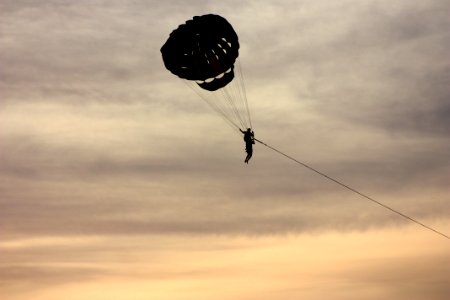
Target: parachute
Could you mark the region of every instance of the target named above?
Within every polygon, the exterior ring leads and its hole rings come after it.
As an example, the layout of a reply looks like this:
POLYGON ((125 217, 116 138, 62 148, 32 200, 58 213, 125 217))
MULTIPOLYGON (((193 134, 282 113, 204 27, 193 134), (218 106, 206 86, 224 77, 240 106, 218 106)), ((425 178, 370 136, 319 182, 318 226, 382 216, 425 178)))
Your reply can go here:
POLYGON ((180 78, 184 79, 188 86, 194 90, 210 107, 220 115, 233 127, 237 130, 241 128, 252 128, 250 115, 241 66, 238 60, 239 50, 238 36, 229 22, 224 18, 218 15, 209 14, 201 16, 196 16, 182 24, 170 34, 168 39, 161 49, 162 56, 165 67, 172 73, 180 78))

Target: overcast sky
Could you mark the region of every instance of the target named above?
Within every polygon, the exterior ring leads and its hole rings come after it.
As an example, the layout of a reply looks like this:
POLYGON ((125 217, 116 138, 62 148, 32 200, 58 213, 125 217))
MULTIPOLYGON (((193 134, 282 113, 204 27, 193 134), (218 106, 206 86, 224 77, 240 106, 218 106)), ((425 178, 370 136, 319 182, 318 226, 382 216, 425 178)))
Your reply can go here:
POLYGON ((0 0, 0 298, 6 300, 101 299, 239 299, 416 299, 445 300, 450 293, 450 241, 347 190, 258 143, 249 165, 244 164, 244 141, 181 80, 165 69, 159 50, 173 29, 193 16, 214 13, 226 17, 239 35, 241 64, 255 133, 257 138, 361 192, 444 233, 450 235, 450 21, 450 1, 368 1, 345 0, 287 1, 200 1, 0 0))

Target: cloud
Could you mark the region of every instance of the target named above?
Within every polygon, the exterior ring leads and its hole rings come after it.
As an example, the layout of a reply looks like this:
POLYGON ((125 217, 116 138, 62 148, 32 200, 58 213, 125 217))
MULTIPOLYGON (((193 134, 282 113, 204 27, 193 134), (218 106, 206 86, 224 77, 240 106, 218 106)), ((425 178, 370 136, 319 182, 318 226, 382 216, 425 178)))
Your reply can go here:
POLYGON ((0 226, 1 230, 0 290, 13 298, 60 299, 58 292, 75 291, 81 297, 97 290, 129 294, 129 290, 182 292, 190 283, 240 287, 250 276, 258 285, 247 298, 282 296, 286 298, 324 298, 323 287, 336 299, 427 298, 444 299, 449 292, 444 280, 447 260, 436 248, 441 238, 366 200, 258 143, 249 166, 244 164, 244 142, 181 81, 164 68, 159 49, 173 29, 196 14, 215 13, 225 16, 238 32, 241 46, 240 55, 256 137, 277 149, 407 215, 445 232, 449 217, 448 164, 450 122, 448 4, 446 0, 420 2, 404 1, 269 1, 180 1, 50 1, 6 0, 0 2, 0 226), (295 245, 289 242, 290 235, 300 239, 295 245))
MULTIPOLYGON (((132 84, 136 88, 136 82, 150 84, 159 77, 157 70, 162 71, 162 66, 155 56, 153 44, 148 42, 155 39, 156 21, 153 14, 143 14, 144 10, 155 13, 159 11, 148 7, 151 3, 143 2, 122 6, 112 3, 92 2, 87 5, 57 1, 48 1, 43 3, 9 1, 3 4, 4 8, 2 18, 7 26, 3 28, 2 54, 0 58, 2 63, 1 83, 8 96, 5 100, 13 99, 17 101, 31 100, 62 101, 66 100, 75 101, 87 97, 90 101, 94 100, 88 92, 92 90, 110 91, 116 87, 132 84), (67 99, 68 93, 77 96, 67 99)), ((126 88, 117 91, 123 93, 126 88)), ((116 94, 109 92, 109 96, 116 94)))
MULTIPOLYGON (((27 2, 7 1, 2 3, 4 23, 2 38, 0 83, 6 103, 1 112, 1 177, 15 184, 0 187, 10 196, 4 202, 12 211, 3 213, 12 230, 47 233, 65 231, 56 224, 66 219, 68 234, 85 230, 91 232, 190 233, 252 233, 304 231, 328 228, 367 228, 375 224, 383 226, 392 220, 380 212, 353 223, 352 216, 361 208, 353 196, 258 144, 250 168, 242 169, 243 143, 192 93, 163 68, 159 49, 172 29, 194 15, 213 10, 227 16, 240 33, 241 55, 257 137, 283 151, 338 179, 402 209, 406 208, 424 217, 445 216, 445 204, 437 200, 410 208, 412 193, 405 192, 426 181, 432 186, 426 191, 442 197, 439 190, 445 186, 445 158, 448 151, 448 95, 446 67, 448 36, 445 30, 448 21, 442 13, 443 1, 395 4, 384 2, 357 5, 352 1, 331 4, 290 2, 290 7, 269 2, 247 3, 237 11, 232 7, 238 2, 228 2, 215 6, 199 0, 188 7, 181 1, 171 1, 163 5, 145 1, 103 3, 27 2), (336 213, 334 202, 344 200, 347 210, 336 213), (85 227, 70 217, 71 211, 92 226, 85 227), (120 216, 120 210, 138 216, 136 221, 120 216), (15 225, 14 219, 30 221, 29 226, 15 225), (99 197, 111 201, 108 209, 99 197)), ((422 199, 428 194, 422 191, 413 198, 422 199)))
MULTIPOLYGON (((450 47, 447 31, 449 21, 441 15, 446 5, 441 1, 434 1, 426 4, 410 3, 402 5, 383 2, 359 5, 348 1, 332 5, 320 3, 314 4, 298 4, 298 8, 287 10, 282 5, 274 9, 274 13, 268 15, 269 20, 258 28, 267 43, 263 44, 253 41, 251 53, 258 52, 258 59, 247 59, 251 66, 245 69, 259 85, 277 82, 297 96, 292 100, 304 105, 327 118, 329 122, 340 120, 364 126, 373 126, 402 134, 449 135, 447 111, 448 88, 444 82, 448 75, 446 50, 450 47)), ((284 93, 275 94, 271 97, 282 98, 284 93)), ((274 100, 273 106, 279 104, 274 100)))
POLYGON ((363 261, 342 272, 340 276, 344 282, 351 282, 356 287, 364 287, 364 289, 375 289, 384 294, 402 298, 415 299, 431 298, 436 299, 444 299, 449 292, 448 285, 443 281, 446 271, 444 266, 448 263, 448 258, 443 254, 438 256, 428 257, 424 259, 400 258, 398 257, 393 259, 383 258, 377 259, 371 262, 363 261), (425 278, 420 274, 430 274, 425 278))

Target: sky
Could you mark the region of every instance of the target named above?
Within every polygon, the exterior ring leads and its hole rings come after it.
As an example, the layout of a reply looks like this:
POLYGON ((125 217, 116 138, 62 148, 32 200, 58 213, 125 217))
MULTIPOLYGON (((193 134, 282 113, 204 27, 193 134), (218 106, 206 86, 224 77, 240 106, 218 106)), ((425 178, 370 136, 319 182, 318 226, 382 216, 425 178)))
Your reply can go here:
POLYGON ((0 299, 5 300, 149 300, 176 300, 371 299, 446 300, 450 294, 450 241, 324 178, 259 143, 249 164, 244 164, 244 141, 181 80, 165 69, 159 50, 175 27, 196 15, 212 13, 226 17, 239 35, 239 57, 256 138, 369 196, 449 236, 450 232, 450 35, 449 2, 445 0, 416 1, 296 0, 221 1, 85 0, 0 0, 0 299))

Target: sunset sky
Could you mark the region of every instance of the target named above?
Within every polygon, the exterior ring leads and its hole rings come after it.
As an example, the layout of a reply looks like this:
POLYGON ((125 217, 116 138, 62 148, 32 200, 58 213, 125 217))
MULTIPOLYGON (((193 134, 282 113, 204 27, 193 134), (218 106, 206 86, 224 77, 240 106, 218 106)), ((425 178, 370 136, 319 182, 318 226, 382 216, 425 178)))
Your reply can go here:
POLYGON ((387 210, 257 143, 252 160, 246 166, 243 140, 181 80, 166 70, 159 51, 173 29, 193 16, 214 13, 225 17, 239 34, 241 64, 255 133, 257 138, 361 192, 450 236, 450 2, 446 0, 415 1, 299 0, 218 1, 180 0, 0 0, 0 300, 234 300, 323 299, 346 300, 449 300, 450 290, 450 240, 387 210))

